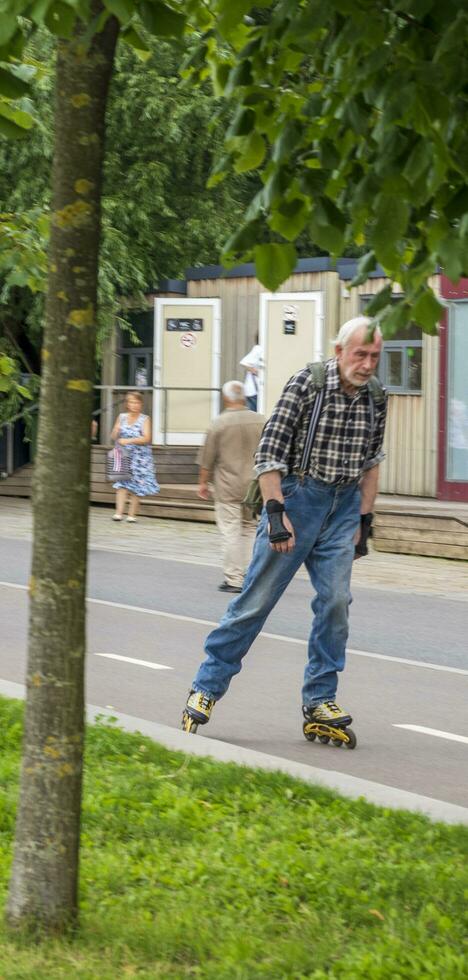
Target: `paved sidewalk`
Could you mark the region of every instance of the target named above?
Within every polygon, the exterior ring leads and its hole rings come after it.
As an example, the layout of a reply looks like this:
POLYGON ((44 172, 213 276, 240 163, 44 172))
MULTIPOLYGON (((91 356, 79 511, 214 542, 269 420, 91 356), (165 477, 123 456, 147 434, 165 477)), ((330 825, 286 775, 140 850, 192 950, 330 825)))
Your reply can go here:
MULTIPOLYGON (((220 566, 220 537, 215 526, 182 521, 142 518, 134 525, 112 523, 112 509, 93 505, 90 510, 90 548, 137 554, 163 559, 220 566)), ((437 595, 461 601, 468 601, 468 562, 453 560, 374 552, 354 565, 353 585, 375 589, 437 595)), ((0 497, 0 537, 30 540, 32 536, 32 521, 31 504, 28 499, 0 497)), ((4 568, 1 578, 7 572, 4 568)))

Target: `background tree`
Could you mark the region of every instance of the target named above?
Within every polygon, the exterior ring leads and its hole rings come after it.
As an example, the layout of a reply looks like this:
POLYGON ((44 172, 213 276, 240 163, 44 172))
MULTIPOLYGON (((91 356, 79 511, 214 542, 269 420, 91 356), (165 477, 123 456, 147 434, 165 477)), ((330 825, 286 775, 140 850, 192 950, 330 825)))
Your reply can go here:
MULTIPOLYGON (((99 268, 99 299, 97 315, 97 356, 99 360, 102 340, 115 328, 116 322, 126 325, 118 306, 122 295, 141 305, 143 292, 157 284, 159 279, 183 276, 186 266, 216 260, 226 238, 236 228, 251 195, 252 179, 259 188, 258 178, 233 176, 209 192, 205 186, 224 135, 222 118, 210 125, 218 104, 207 81, 198 92, 183 84, 178 69, 187 49, 187 41, 182 38, 172 44, 146 35, 150 57, 142 63, 128 45, 121 45, 116 55, 115 70, 108 98, 106 147, 102 199, 102 234, 99 268)), ((28 392, 37 392, 44 313, 44 295, 47 285, 47 247, 49 238, 56 41, 44 27, 30 37, 23 56, 28 61, 27 78, 34 71, 34 84, 21 83, 20 100, 14 105, 29 111, 35 125, 24 133, 27 139, 0 140, 0 349, 14 361, 15 374, 30 373, 28 392)), ((9 397, 3 391, 0 403, 0 423, 14 416, 23 408, 27 414, 31 401, 23 402, 24 387, 8 385, 9 397)), ((1 383, 6 391, 6 376, 1 383)))
MULTIPOLYGON (((102 197, 102 239, 100 256, 98 337, 113 329, 121 295, 141 301, 141 294, 157 284, 160 279, 184 276, 186 266, 216 261, 225 240, 237 226, 252 194, 252 183, 257 191, 261 185, 256 177, 232 175, 220 186, 207 191, 206 183, 223 140, 223 118, 211 123, 219 107, 208 81, 197 91, 182 82, 178 69, 188 47, 185 39, 172 44, 148 36, 149 59, 142 63, 127 45, 119 46, 108 99, 106 147, 102 197)), ((0 141, 0 241, 0 333, 9 320, 9 331, 26 329, 30 341, 39 348, 44 309, 38 291, 45 291, 47 279, 46 251, 49 233, 50 175, 53 141, 53 102, 55 79, 53 38, 43 29, 29 43, 26 54, 38 70, 28 102, 36 123, 25 141, 0 141)))
MULTIPOLYGON (((118 46, 108 99, 106 147, 102 199, 102 234, 99 275, 98 339, 113 329, 121 295, 141 302, 141 294, 162 279, 183 277, 187 267, 217 262, 225 241, 236 231, 250 200, 263 187, 257 174, 229 173, 223 181, 208 189, 206 184, 223 146, 224 133, 232 121, 233 107, 215 96, 208 78, 197 89, 180 78, 180 65, 187 56, 189 38, 181 38, 171 43, 147 35, 148 59, 141 62, 127 44, 118 46)), ((55 40, 43 27, 29 42, 26 51, 29 65, 36 73, 26 101, 36 123, 23 140, 0 142, 0 228, 0 331, 14 332, 24 348, 27 339, 35 348, 29 361, 36 364, 40 352, 43 317, 42 295, 47 283, 46 251, 49 232, 50 177, 53 143, 53 101, 55 81, 55 40)), ((324 254, 305 229, 297 243, 298 255, 324 254)))
POLYGON ((32 394, 25 385, 20 382, 22 381, 17 359, 8 355, 0 344, 0 424, 5 421, 14 417, 19 411, 23 404, 24 400, 31 400, 32 394))

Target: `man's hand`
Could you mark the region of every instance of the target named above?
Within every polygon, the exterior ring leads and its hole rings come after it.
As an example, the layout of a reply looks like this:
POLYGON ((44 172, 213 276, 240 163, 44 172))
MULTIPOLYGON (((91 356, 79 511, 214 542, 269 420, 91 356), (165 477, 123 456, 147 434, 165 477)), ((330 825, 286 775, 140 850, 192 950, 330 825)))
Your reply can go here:
POLYGON ((286 553, 294 548, 295 542, 294 530, 291 523, 285 513, 284 504, 276 499, 273 498, 266 501, 266 509, 269 519, 269 532, 270 544, 273 550, 282 553, 286 553))
POLYGON ((291 535, 288 540, 276 543, 271 543, 271 546, 274 551, 285 553, 292 551, 295 546, 295 536, 293 526, 284 512, 283 517, 283 524, 285 528, 291 535))
POLYGON ((203 500, 208 501, 210 496, 210 493, 208 483, 204 482, 203 483, 199 483, 197 493, 199 497, 203 500))
POLYGON ((367 543, 368 539, 372 534, 372 522, 373 514, 371 513, 361 514, 360 525, 354 537, 355 551, 354 560, 356 560, 367 555, 368 551, 367 543))

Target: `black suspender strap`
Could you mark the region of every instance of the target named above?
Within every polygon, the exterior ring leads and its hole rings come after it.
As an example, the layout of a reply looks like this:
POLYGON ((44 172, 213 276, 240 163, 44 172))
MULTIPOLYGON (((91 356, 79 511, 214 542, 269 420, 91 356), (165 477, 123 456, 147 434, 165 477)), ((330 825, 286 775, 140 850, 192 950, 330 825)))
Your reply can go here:
POLYGON ((318 389, 312 410, 302 456, 299 474, 302 477, 306 475, 309 467, 311 454, 320 417, 323 405, 325 392, 325 385, 318 389))

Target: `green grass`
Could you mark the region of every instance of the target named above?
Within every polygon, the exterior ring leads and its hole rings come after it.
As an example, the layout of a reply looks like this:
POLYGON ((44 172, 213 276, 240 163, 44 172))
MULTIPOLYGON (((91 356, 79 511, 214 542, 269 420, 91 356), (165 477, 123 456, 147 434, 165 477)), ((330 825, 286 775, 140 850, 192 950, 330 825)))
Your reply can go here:
MULTIPOLYGON (((433 824, 421 816, 348 800, 280 774, 260 772, 171 753, 141 736, 131 736, 102 723, 88 733, 82 842, 80 931, 73 941, 45 941, 31 946, 9 936, 0 924, 0 980, 29 980, 145 978, 201 978, 207 980, 253 980, 260 978, 324 980, 466 980, 468 973, 468 828, 433 824)), ((22 705, 0 698, 0 903, 5 901, 11 855, 20 750, 22 705)))

